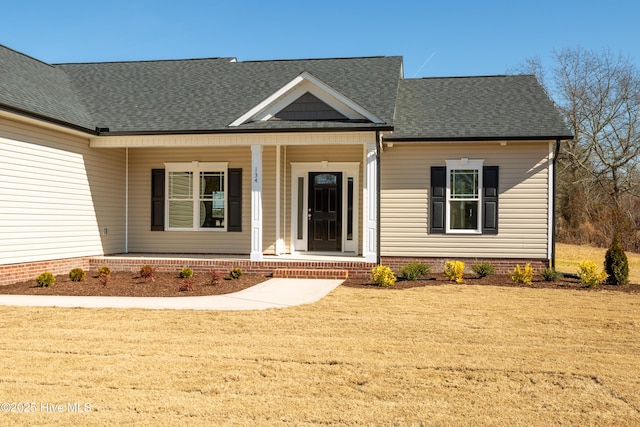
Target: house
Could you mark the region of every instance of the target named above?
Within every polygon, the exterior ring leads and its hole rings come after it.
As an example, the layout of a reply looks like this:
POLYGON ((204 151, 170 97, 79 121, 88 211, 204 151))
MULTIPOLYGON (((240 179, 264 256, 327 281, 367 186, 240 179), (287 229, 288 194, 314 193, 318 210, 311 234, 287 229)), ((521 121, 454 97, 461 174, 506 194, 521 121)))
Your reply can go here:
POLYGON ((380 263, 396 267, 416 258, 437 264, 447 259, 486 259, 505 268, 527 261, 541 267, 553 259, 555 160, 561 141, 572 137, 545 91, 530 75, 404 79, 401 57, 377 57, 265 61, 238 61, 234 58, 98 63, 48 64, 0 45, 0 283, 7 283, 24 273, 30 277, 47 269, 63 273, 98 256, 122 254, 206 254, 245 259, 244 267, 276 266, 280 260, 295 258, 308 262, 307 254, 330 254, 344 262, 368 266, 380 263))

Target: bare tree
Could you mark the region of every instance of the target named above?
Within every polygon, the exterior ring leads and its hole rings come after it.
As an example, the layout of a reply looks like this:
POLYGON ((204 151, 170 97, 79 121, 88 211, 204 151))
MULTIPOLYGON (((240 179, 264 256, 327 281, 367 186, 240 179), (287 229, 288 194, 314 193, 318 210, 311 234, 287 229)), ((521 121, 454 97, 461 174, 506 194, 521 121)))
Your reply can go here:
POLYGON ((640 245, 640 208, 640 73, 629 58, 613 54, 607 50, 597 52, 575 47, 554 51, 554 65, 547 74, 539 57, 531 57, 510 72, 534 74, 561 111, 575 138, 564 143, 559 157, 558 210, 560 220, 559 237, 567 241, 607 245, 614 232, 620 232, 627 249, 639 251, 640 245))
POLYGON ((578 48, 555 51, 556 66, 553 70, 553 92, 558 106, 564 114, 575 135, 575 139, 567 144, 565 151, 571 168, 584 170, 608 195, 613 207, 619 212, 621 208, 622 196, 631 194, 634 183, 632 179, 637 172, 640 149, 640 75, 637 69, 628 58, 612 55, 608 50, 599 53, 578 48))

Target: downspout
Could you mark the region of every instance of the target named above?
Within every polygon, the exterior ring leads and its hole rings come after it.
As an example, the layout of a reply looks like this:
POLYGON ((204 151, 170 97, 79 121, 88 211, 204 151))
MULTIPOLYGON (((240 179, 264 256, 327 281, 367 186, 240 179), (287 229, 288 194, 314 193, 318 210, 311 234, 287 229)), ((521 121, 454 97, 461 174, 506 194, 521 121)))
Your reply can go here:
POLYGON ((561 140, 557 138, 554 152, 552 165, 553 165, 552 183, 553 195, 553 209, 551 213, 552 217, 551 225, 552 229, 551 232, 552 238, 551 259, 551 263, 550 267, 555 268, 556 264, 556 229, 557 221, 556 214, 557 186, 557 160, 559 153, 561 145, 561 140))
POLYGON ((381 190, 380 186, 381 182, 381 170, 380 165, 382 138, 380 131, 376 131, 376 204, 376 261, 377 265, 381 265, 381 221, 380 217, 381 211, 381 190))
POLYGON ((127 146, 125 149, 125 253, 128 253, 129 225, 129 151, 127 146))

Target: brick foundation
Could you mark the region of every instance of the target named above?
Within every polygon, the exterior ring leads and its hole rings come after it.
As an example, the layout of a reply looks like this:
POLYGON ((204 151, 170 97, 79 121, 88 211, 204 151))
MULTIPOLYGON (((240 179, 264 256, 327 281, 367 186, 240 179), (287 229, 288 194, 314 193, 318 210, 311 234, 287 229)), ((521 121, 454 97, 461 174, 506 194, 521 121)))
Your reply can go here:
POLYGON ((113 271, 127 271, 136 272, 144 265, 151 265, 158 271, 177 271, 186 266, 197 272, 207 272, 215 270, 225 274, 234 268, 240 268, 245 274, 257 274, 274 275, 274 277, 285 277, 284 274, 294 274, 298 277, 308 278, 312 277, 335 278, 358 277, 368 277, 374 263, 339 261, 260 261, 213 259, 179 259, 122 257, 97 257, 90 260, 92 271, 105 264, 113 271))
POLYGON ((465 266, 465 272, 470 273, 472 266, 476 263, 485 261, 491 264, 495 269, 496 274, 508 274, 512 273, 516 265, 523 266, 528 263, 536 270, 542 269, 548 267, 548 262, 546 259, 542 260, 538 259, 494 259, 472 258, 456 258, 398 257, 381 257, 381 264, 390 267, 393 271, 397 272, 404 266, 411 262, 419 262, 428 265, 433 273, 439 273, 443 272, 445 263, 449 260, 455 260, 464 262, 465 266))
MULTIPOLYGON (((368 278, 375 263, 344 261, 285 261, 269 260, 260 262, 245 260, 219 259, 192 259, 146 258, 108 256, 104 257, 85 257, 6 265, 0 267, 0 286, 33 279, 47 270, 55 275, 66 274, 73 268, 81 268, 87 271, 95 271, 98 267, 106 265, 113 271, 126 271, 137 272, 143 265, 151 265, 158 271, 166 272, 177 271, 186 266, 198 272, 207 272, 215 270, 225 274, 234 268, 241 268, 243 273, 271 275, 275 277, 324 278, 368 278)), ((487 261, 493 265, 497 274, 508 274, 512 272, 516 264, 523 265, 529 262, 536 271, 548 266, 547 260, 533 259, 497 259, 455 258, 465 263, 467 273, 471 271, 471 266, 477 262, 487 261)), ((426 263, 434 273, 442 272, 447 258, 391 257, 382 257, 381 263, 396 272, 412 261, 426 263)))
POLYGON ((71 269, 76 268, 81 268, 85 270, 90 270, 90 261, 91 257, 83 257, 79 258, 73 258, 45 261, 4 265, 0 265, 0 286, 34 279, 43 272, 48 271, 55 275, 68 274, 71 269))

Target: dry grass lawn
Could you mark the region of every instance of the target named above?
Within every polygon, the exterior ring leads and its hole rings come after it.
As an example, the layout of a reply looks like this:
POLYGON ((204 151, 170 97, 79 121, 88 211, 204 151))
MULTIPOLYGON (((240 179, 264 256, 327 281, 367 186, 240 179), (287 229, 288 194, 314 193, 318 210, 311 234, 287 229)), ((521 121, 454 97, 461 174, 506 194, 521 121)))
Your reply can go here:
POLYGON ((1 413, 3 425, 187 425, 412 425, 640 425, 640 295, 610 292, 446 285, 401 290, 338 288, 317 304, 281 310, 249 312, 209 312, 1 307, 0 388, 3 402, 34 402, 37 413, 1 413), (89 413, 69 412, 67 404, 76 402, 89 413), (64 406, 62 413, 48 413, 46 404, 64 406))
MULTIPOLYGON (((557 261, 556 266, 558 271, 570 273, 577 273, 579 264, 584 260, 589 260, 594 262, 603 268, 604 259, 607 248, 598 248, 587 246, 582 246, 556 243, 557 261)), ((640 254, 626 252, 629 264, 629 278, 631 283, 640 284, 640 254)))

